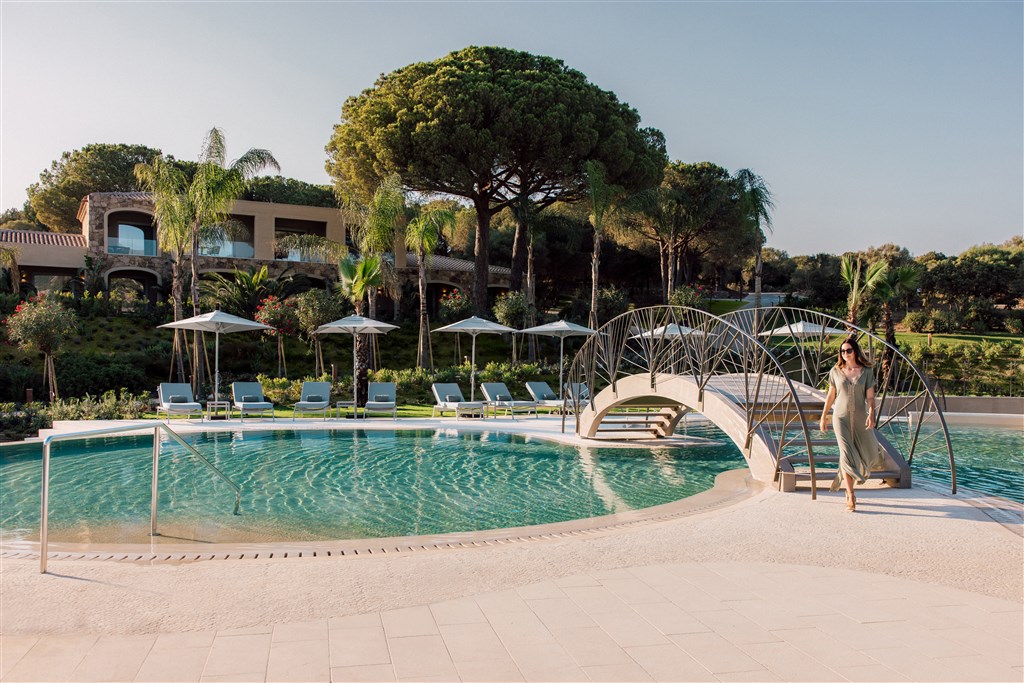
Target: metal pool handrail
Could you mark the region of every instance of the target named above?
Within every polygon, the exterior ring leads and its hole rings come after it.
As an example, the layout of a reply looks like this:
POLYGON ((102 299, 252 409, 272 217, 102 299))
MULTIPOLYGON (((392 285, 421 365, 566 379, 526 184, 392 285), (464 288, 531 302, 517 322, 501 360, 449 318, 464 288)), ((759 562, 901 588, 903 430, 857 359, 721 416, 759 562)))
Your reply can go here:
POLYGON ((186 449, 235 491, 235 502, 233 514, 239 515, 241 490, 217 467, 164 423, 114 427, 86 431, 49 435, 43 439, 40 539, 40 573, 47 573, 48 541, 48 501, 51 443, 55 442, 85 438, 107 434, 114 434, 153 429, 153 464, 151 502, 151 535, 157 535, 157 514, 160 443, 158 432, 162 429, 168 436, 186 449))

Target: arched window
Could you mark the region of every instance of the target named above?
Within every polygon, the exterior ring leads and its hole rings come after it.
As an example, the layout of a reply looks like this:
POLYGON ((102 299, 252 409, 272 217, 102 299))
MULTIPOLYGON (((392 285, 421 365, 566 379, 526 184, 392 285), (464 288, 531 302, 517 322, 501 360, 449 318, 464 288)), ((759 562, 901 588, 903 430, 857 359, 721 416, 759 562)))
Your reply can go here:
POLYGON ((156 256, 157 252, 156 232, 151 216, 145 213, 128 211, 119 211, 108 214, 107 249, 108 254, 129 255, 156 256))

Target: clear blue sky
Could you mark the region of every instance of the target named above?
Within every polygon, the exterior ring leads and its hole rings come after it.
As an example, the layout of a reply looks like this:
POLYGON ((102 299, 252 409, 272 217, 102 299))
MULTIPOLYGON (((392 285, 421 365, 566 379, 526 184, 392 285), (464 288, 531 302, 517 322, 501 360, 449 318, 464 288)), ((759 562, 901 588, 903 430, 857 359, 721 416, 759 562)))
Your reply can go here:
POLYGON ((64 151, 95 142, 146 144, 181 158, 195 158, 205 132, 215 124, 225 130, 231 155, 255 146, 270 149, 282 164, 282 174, 315 183, 327 182, 324 148, 346 98, 372 85, 378 75, 413 62, 433 59, 468 45, 500 45, 557 57, 638 109, 645 124, 664 131, 671 159, 715 162, 731 170, 749 167, 767 179, 778 201, 771 245, 795 254, 855 250, 893 241, 919 254, 933 249, 953 254, 979 242, 1000 242, 1021 233, 1024 217, 1024 6, 1021 2, 785 3, 434 3, 20 3, 4 1, 0 6, 0 136, 1 208, 21 207, 27 186, 64 151))

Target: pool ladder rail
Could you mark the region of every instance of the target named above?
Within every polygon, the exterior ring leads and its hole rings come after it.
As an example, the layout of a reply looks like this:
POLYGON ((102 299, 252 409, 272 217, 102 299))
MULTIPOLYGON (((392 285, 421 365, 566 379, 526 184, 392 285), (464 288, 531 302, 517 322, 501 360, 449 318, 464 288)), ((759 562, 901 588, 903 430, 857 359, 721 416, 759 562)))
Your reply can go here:
POLYGON ((161 447, 160 430, 164 431, 171 439, 183 447, 233 489, 235 493, 235 500, 233 514, 238 515, 240 509, 241 489, 207 458, 183 439, 165 423, 152 424, 114 427, 78 432, 48 435, 43 440, 41 507, 40 532, 40 573, 46 573, 48 553, 48 515, 51 444, 55 442, 87 438, 104 435, 147 430, 153 430, 153 454, 151 504, 151 536, 157 536, 157 517, 159 466, 161 447))

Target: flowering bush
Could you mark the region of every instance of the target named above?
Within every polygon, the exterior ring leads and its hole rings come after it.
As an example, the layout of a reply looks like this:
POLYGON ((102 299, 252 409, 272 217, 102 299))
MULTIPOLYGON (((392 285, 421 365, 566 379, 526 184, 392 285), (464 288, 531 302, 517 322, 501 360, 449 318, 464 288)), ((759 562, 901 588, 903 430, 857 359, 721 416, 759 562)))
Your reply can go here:
POLYGON ((688 307, 706 311, 710 309, 711 292, 710 288, 700 285, 689 286, 685 285, 680 285, 671 294, 668 301, 669 305, 674 306, 688 307))
POLYGON ((40 296, 31 298, 15 307, 15 313, 0 323, 6 325, 9 338, 24 350, 31 351, 41 351, 44 355, 44 382, 48 384, 51 400, 57 398, 58 394, 53 361, 53 357, 67 341, 78 333, 78 319, 76 314, 67 308, 55 297, 40 296))
POLYGON ((275 328, 266 334, 276 337, 278 357, 278 376, 287 376, 287 371, 284 347, 284 337, 298 335, 299 323, 294 302, 290 300, 283 300, 274 295, 270 295, 263 299, 257 307, 256 317, 257 321, 275 328))
POLYGON ((443 294, 440 301, 440 315, 442 322, 454 322, 466 316, 470 308, 470 301, 468 296, 461 290, 457 288, 453 289, 443 294))
POLYGON ((509 291, 499 294, 493 307, 493 311, 497 321, 504 325, 515 328, 525 327, 528 313, 525 297, 522 292, 509 291))

